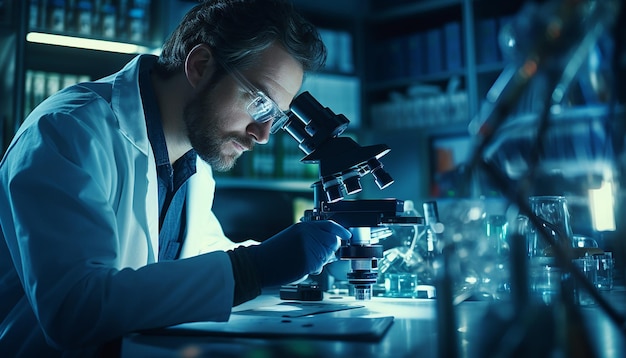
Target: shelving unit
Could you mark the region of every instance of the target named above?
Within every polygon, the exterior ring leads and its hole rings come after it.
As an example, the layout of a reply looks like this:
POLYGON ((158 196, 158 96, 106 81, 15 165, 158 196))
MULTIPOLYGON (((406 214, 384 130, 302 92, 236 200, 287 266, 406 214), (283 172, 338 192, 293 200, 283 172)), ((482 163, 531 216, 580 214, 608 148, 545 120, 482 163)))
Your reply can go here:
MULTIPOLYGON (((463 92, 467 97, 462 117, 469 118, 476 114, 481 99, 503 67, 502 56, 499 49, 497 36, 500 26, 521 7, 522 1, 507 2, 507 7, 485 12, 482 5, 490 5, 494 2, 471 0, 451 0, 439 1, 433 0, 406 2, 397 1, 393 3, 372 0, 370 5, 372 14, 366 18, 370 46, 366 58, 371 59, 366 66, 366 101, 370 103, 390 101, 390 93, 410 98, 432 96, 436 90, 445 95, 453 91, 463 92), (450 88, 451 83, 455 83, 455 88, 450 88), (391 69, 391 73, 384 70, 391 69)), ((425 123, 425 127, 437 125, 442 123, 425 123)), ((370 117, 370 125, 375 125, 370 117)))
POLYGON ((503 58, 499 48, 497 35, 500 27, 519 10, 524 2, 519 0, 506 2, 471 0, 452 0, 392 1, 370 0, 368 14, 364 19, 367 41, 363 99, 364 127, 371 129, 363 132, 368 141, 390 142, 392 150, 386 159, 390 173, 399 172, 397 182, 382 194, 417 200, 446 196, 471 197, 494 194, 477 183, 480 179, 468 174, 455 184, 465 186, 448 190, 434 190, 433 184, 441 179, 438 173, 447 174, 466 159, 457 156, 466 154, 467 150, 439 148, 447 143, 466 143, 470 141, 467 125, 477 113, 483 98, 503 68, 503 58), (414 168, 408 169, 406 163, 410 163, 414 168))
POLYGON ((9 66, 2 64, 14 79, 10 87, 5 89, 11 99, 10 113, 2 114, 3 133, 1 145, 3 152, 23 119, 41 101, 61 88, 76 82, 100 78, 115 72, 136 55, 158 49, 164 37, 164 31, 167 26, 165 3, 147 0, 105 0, 91 1, 69 0, 65 1, 32 0, 28 1, 1 1, 1 33, 3 43, 14 42, 13 52, 10 56, 5 53, 2 61, 9 61, 9 66), (87 41, 100 41, 105 50, 92 49, 93 44, 83 44, 87 41), (118 45, 130 47, 130 50, 116 50, 118 45))

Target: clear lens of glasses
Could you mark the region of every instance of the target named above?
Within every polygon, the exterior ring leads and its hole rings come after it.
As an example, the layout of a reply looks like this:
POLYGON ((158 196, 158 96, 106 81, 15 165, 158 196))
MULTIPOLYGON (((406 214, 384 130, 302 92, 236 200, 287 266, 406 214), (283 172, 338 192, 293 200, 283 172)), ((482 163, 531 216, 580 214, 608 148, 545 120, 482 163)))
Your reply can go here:
POLYGON ((260 123, 264 123, 277 118, 281 117, 285 115, 271 99, 266 95, 262 92, 258 91, 260 92, 256 92, 256 96, 248 106, 247 110, 254 120, 260 123))

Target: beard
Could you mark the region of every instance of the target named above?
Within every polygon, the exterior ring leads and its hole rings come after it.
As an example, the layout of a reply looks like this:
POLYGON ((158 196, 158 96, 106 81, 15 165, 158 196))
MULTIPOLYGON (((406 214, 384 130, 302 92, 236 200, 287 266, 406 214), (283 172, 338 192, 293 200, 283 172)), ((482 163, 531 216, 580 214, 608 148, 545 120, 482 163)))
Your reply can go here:
POLYGON ((216 111, 217 107, 211 100, 214 96, 210 96, 216 80, 208 81, 206 86, 185 106, 183 115, 188 137, 192 146, 200 158, 211 166, 214 170, 222 172, 232 169, 241 153, 231 154, 223 153, 222 149, 233 140, 251 149, 254 145, 254 141, 250 137, 233 134, 224 134, 221 130, 222 124, 226 124, 226 120, 218 116, 216 111))

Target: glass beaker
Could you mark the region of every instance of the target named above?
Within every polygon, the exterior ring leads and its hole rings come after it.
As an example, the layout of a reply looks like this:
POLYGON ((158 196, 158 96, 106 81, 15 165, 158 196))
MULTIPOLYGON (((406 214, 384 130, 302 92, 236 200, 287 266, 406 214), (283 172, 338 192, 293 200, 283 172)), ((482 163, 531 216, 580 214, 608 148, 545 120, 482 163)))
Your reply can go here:
POLYGON ((529 222, 527 229, 527 236, 530 260, 529 265, 529 280, 531 293, 547 304, 553 303, 561 293, 562 269, 555 260, 554 255, 556 249, 552 244, 571 247, 573 235, 570 224, 570 217, 566 199, 561 196, 534 196, 529 199, 531 209, 542 227, 538 228, 529 222), (552 242, 547 241, 543 234, 548 235, 552 242))
MULTIPOLYGON (((542 225, 545 232, 553 238, 554 242, 568 247, 572 247, 572 240, 573 236, 570 224, 570 218, 566 198, 562 196, 534 196, 529 199, 532 212, 538 218, 542 225)), ((539 229, 530 224, 528 232, 529 248, 529 255, 532 257, 550 257, 554 256, 554 247, 543 237, 539 229)))
POLYGON ((510 249, 508 241, 508 221, 504 215, 490 215, 487 217, 486 234, 487 244, 489 253, 484 254, 484 259, 486 264, 490 263, 489 267, 485 270, 484 274, 488 280, 492 297, 498 299, 502 299, 508 296, 510 291, 510 274, 509 251, 510 249))

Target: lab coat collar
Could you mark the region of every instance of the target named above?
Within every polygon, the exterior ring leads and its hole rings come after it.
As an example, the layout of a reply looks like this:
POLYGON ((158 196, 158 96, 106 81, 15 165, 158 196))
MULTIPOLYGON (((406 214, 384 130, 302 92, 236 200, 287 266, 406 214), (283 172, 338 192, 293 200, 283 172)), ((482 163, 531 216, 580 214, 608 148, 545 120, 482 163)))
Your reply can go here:
POLYGON ((143 110, 143 107, 139 85, 139 78, 140 68, 144 66, 153 66, 156 62, 158 56, 150 55, 138 55, 132 60, 120 71, 102 80, 103 81, 113 81, 111 102, 113 110, 117 118, 131 118, 131 120, 126 120, 118 122, 121 132, 143 153, 148 155, 150 148, 150 144, 146 132, 145 114, 143 110))

